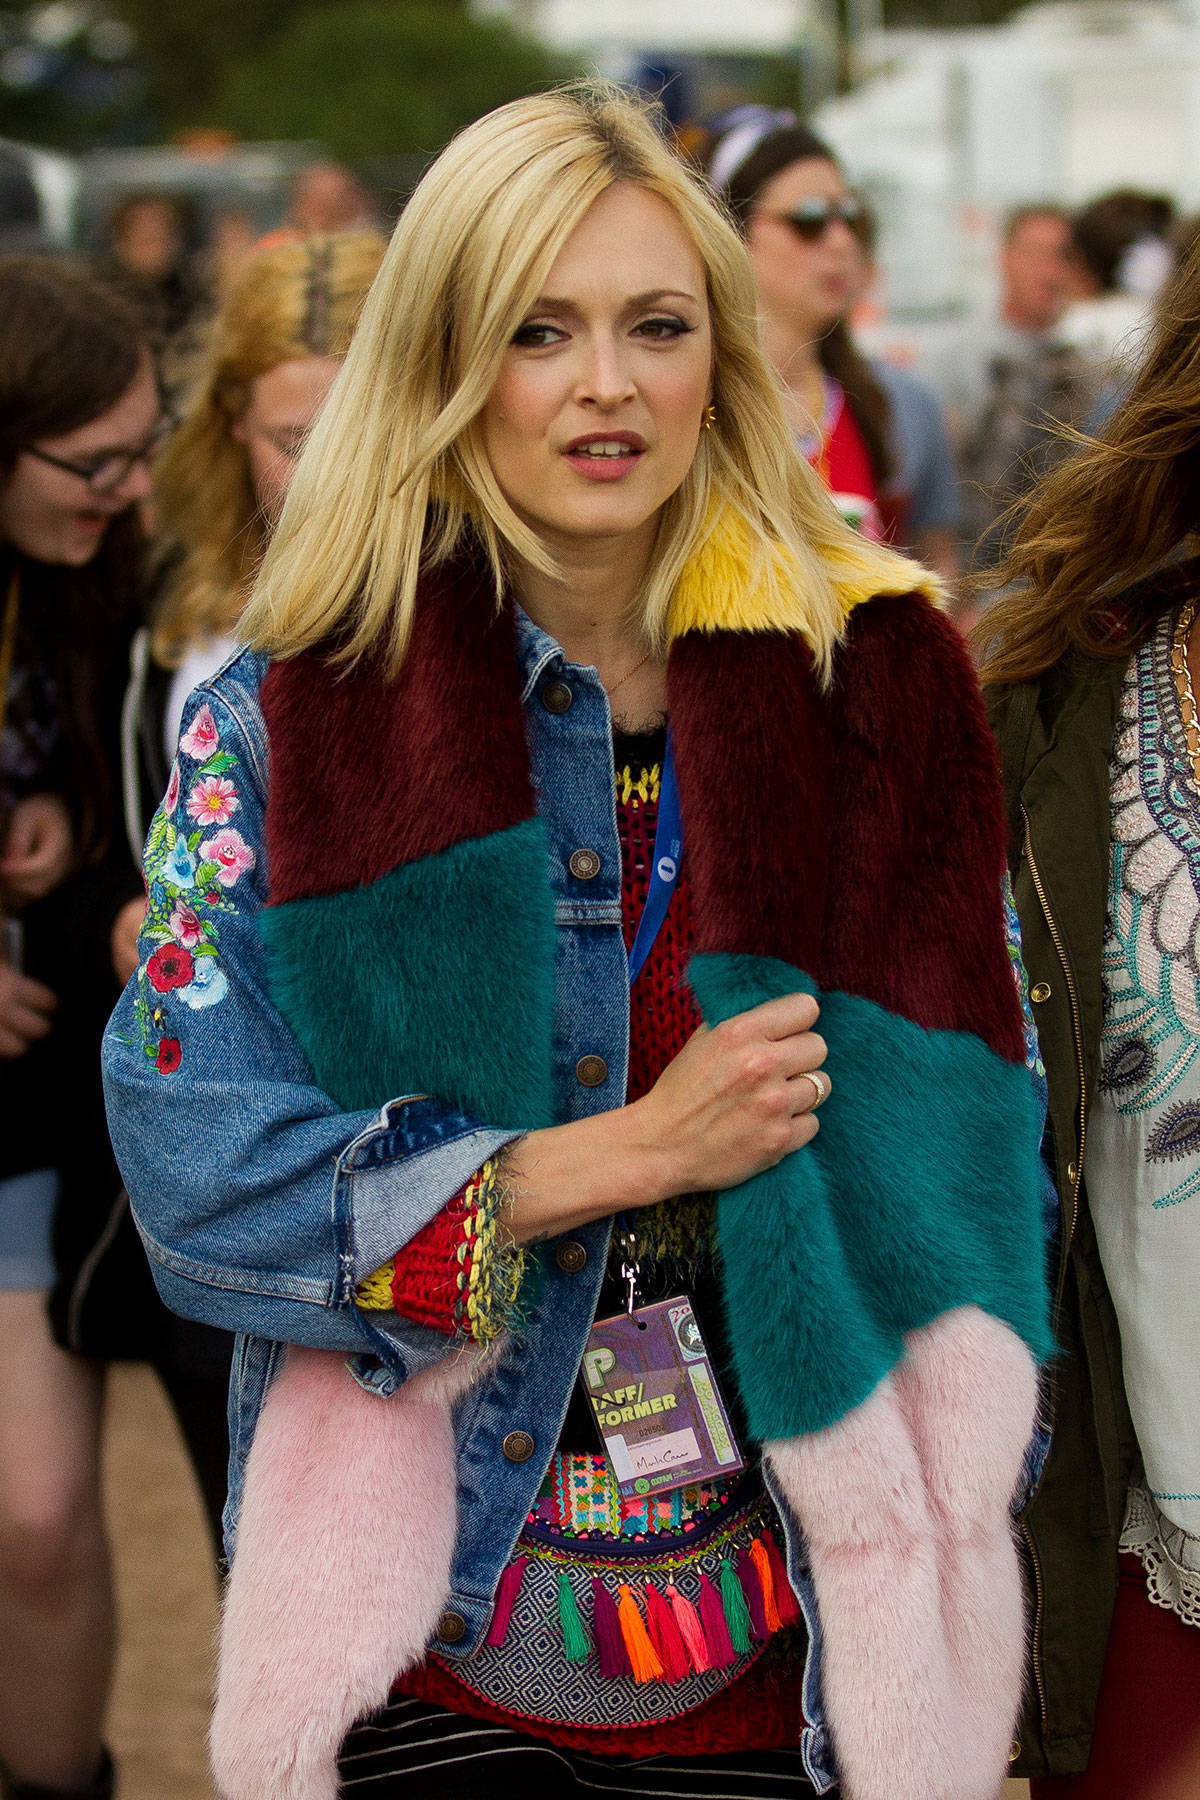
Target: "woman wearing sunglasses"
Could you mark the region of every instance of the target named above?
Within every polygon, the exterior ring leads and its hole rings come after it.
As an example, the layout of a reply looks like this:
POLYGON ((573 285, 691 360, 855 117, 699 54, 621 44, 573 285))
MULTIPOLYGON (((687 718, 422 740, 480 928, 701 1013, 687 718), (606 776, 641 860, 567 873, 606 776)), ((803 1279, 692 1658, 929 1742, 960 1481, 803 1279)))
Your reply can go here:
POLYGON ((854 345, 845 319, 861 290, 864 251, 869 247, 871 228, 865 208, 850 192, 832 152, 813 133, 784 114, 754 112, 721 134, 708 156, 708 177, 722 192, 742 229, 755 279, 762 343, 784 384, 787 415, 808 460, 816 468, 844 515, 870 538, 903 538, 905 524, 887 393, 866 358, 854 345))
MULTIPOLYGON (((70 1271, 99 1239, 122 1190, 108 1144, 95 1062, 100 1033, 116 988, 110 955, 110 929, 141 884, 118 833, 117 731, 140 537, 135 511, 151 491, 147 464, 160 430, 159 395, 137 317, 99 283, 64 263, 33 257, 0 258, 0 910, 6 919, 0 973, 0 1624, 0 1792, 9 1800, 112 1793, 112 1768, 100 1741, 112 1652, 112 1599, 101 1509, 98 1455, 104 1349, 89 1342, 87 1359, 53 1343, 45 1302, 57 1279, 74 1350, 82 1327, 70 1271)), ((142 1259, 121 1295, 119 1328, 145 1308, 162 1317, 142 1259)))

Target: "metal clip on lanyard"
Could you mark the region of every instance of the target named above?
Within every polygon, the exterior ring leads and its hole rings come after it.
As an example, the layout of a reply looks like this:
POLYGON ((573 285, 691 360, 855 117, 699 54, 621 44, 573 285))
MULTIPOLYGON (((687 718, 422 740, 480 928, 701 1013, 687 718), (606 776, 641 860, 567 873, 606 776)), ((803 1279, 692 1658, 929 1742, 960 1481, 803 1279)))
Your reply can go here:
MULTIPOLYGON (((675 768, 672 737, 668 730, 660 788, 658 813, 648 893, 628 957, 628 976, 631 989, 644 966, 664 921, 679 878, 683 844, 681 812, 675 768)), ((633 1316, 639 1268, 636 1247, 635 1214, 627 1211, 619 1216, 618 1227, 624 1241, 621 1278, 627 1285, 627 1314, 633 1316)))

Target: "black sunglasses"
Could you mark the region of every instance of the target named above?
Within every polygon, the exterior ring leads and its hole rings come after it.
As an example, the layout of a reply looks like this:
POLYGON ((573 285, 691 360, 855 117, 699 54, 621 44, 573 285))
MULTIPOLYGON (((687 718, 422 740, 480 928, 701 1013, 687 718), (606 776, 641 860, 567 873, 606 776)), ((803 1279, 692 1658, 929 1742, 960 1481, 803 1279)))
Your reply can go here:
POLYGON ((852 197, 836 200, 815 196, 786 211, 774 212, 765 214, 789 227, 798 239, 806 243, 815 243, 835 221, 844 224, 862 244, 866 245, 870 237, 870 219, 863 203, 852 197))

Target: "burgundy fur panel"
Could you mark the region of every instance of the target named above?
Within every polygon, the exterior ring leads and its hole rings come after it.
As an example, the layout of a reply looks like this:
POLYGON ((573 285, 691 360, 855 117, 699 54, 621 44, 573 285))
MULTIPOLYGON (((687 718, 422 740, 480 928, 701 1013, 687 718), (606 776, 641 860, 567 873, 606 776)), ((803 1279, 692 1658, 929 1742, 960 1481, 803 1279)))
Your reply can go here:
POLYGON ((498 612, 488 574, 460 564, 433 571, 421 581, 410 649, 399 678, 388 682, 375 661, 343 674, 318 650, 271 666, 263 683, 261 697, 270 748, 271 775, 266 830, 273 905, 370 884, 391 870, 463 841, 500 831, 531 817, 535 809, 521 705, 512 608, 498 612))
POLYGON ((820 984, 866 997, 926 1028, 973 1031, 1010 1062, 1024 1059, 1022 1020, 1004 930, 1005 827, 998 755, 967 649, 956 627, 918 595, 879 598, 855 610, 835 668, 832 709, 829 869, 820 984))
POLYGON ((668 688, 696 925, 696 950, 773 956, 807 971, 820 985, 869 999, 926 1028, 972 1031, 1010 1061, 1023 1057, 1022 1023, 1003 930, 1004 827, 998 759, 970 658, 957 630, 920 595, 879 598, 856 609, 837 657, 832 691, 820 693, 805 645, 795 637, 771 633, 687 635, 671 651, 668 688))
POLYGON ((829 727, 828 702, 818 689, 807 648, 799 638, 775 633, 693 633, 676 640, 668 663, 668 700, 694 906, 696 951, 753 954, 779 958, 814 974, 818 964, 826 874, 829 727))

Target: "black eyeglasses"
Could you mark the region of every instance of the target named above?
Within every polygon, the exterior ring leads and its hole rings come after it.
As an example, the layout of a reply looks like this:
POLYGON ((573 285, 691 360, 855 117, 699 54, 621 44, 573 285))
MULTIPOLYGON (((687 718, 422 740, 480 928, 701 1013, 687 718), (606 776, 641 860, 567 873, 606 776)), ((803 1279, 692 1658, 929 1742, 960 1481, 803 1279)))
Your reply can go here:
POLYGON ((786 211, 771 212, 766 215, 789 227, 799 240, 809 244, 817 242, 834 222, 843 223, 864 246, 868 244, 871 233, 870 219, 864 204, 852 197, 836 200, 815 196, 786 211))
POLYGON ((175 419, 165 414, 157 423, 149 438, 136 450, 107 452, 93 459, 76 461, 57 457, 35 446, 25 446, 26 453, 85 482, 93 492, 102 495, 112 494, 121 487, 136 464, 150 462, 175 427, 175 419))

